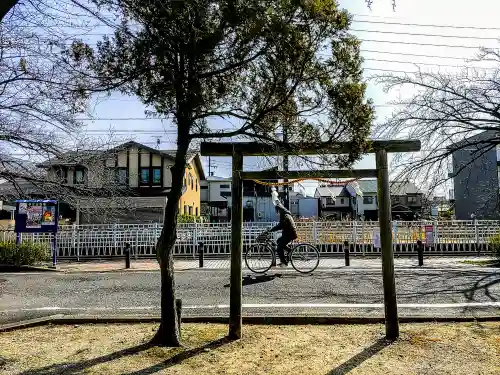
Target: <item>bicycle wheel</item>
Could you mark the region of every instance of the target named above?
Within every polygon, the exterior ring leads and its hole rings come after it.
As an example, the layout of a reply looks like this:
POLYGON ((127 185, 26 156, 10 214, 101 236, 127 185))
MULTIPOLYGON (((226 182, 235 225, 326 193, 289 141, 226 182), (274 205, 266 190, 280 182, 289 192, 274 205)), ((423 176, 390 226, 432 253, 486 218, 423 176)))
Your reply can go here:
POLYGON ((249 248, 245 253, 245 263, 248 269, 255 273, 265 273, 271 268, 274 263, 275 256, 274 252, 268 245, 264 244, 255 244, 249 248))
POLYGON ((310 244, 305 243, 303 244, 298 244, 294 246, 289 255, 290 261, 292 265, 295 270, 301 273, 309 273, 314 271, 318 266, 320 257, 319 252, 316 247, 310 244))

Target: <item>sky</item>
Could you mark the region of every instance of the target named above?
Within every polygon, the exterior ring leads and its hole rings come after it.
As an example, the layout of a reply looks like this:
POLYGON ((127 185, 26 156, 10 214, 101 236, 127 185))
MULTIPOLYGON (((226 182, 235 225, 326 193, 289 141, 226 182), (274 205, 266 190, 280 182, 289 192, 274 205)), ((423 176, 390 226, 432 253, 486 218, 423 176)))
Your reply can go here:
MULTIPOLYGON (((339 4, 353 14, 352 33, 362 41, 361 48, 364 59, 364 77, 368 83, 367 96, 373 99, 376 107, 376 122, 384 121, 395 107, 390 103, 397 98, 413 94, 412 88, 398 92, 385 92, 370 79, 375 75, 390 72, 402 74, 420 69, 427 71, 453 72, 468 64, 467 59, 473 58, 480 46, 496 48, 500 30, 497 17, 500 12, 500 0, 477 0, 473 2, 462 0, 396 0, 396 7, 393 11, 392 0, 374 0, 370 10, 367 6, 365 0, 341 0, 339 4)), ((170 123, 154 119, 145 119, 144 106, 134 97, 125 97, 115 93, 109 97, 100 99, 98 105, 94 103, 90 110, 94 121, 86 121, 86 133, 92 136, 107 136, 112 130, 115 140, 127 141, 132 139, 150 146, 165 149, 175 149, 175 130, 170 123)), ((231 162, 230 158, 211 158, 211 171, 218 176, 230 176, 231 162)), ((356 168, 374 168, 374 156, 368 156, 354 166, 356 168)), ((266 163, 249 158, 244 165, 244 169, 261 169, 266 163)), ((309 181, 304 184, 310 194, 314 193, 316 183, 309 181)), ((90 37, 93 43, 105 29, 95 29, 95 35, 90 37)), ((208 176, 208 160, 204 157, 205 172, 208 176)))

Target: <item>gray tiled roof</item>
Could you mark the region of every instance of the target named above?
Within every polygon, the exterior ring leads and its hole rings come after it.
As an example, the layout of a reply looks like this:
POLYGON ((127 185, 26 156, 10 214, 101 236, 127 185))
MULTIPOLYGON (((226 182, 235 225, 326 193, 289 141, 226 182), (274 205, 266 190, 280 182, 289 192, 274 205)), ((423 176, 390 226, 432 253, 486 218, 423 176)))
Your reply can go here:
POLYGON ((416 194, 420 194, 421 192, 414 183, 407 181, 395 181, 390 183, 390 187, 391 195, 397 195, 416 194))
POLYGON ((359 186, 362 193, 377 193, 377 180, 375 179, 369 179, 365 180, 358 180, 357 182, 359 186))
MULTIPOLYGON (((421 194, 421 192, 414 183, 407 181, 395 181, 390 183, 390 189, 391 195, 421 194)), ((377 179, 362 179, 357 181, 361 191, 364 194, 373 194, 377 193, 377 179)), ((318 190, 321 196, 330 196, 330 193, 326 187, 319 187, 318 190)), ((339 193, 335 193, 338 197, 344 186, 338 187, 329 187, 334 193, 334 189, 338 189, 339 193)))
POLYGON ((344 189, 344 186, 333 186, 329 187, 318 187, 317 190, 321 197, 330 197, 333 195, 334 197, 341 196, 347 196, 347 195, 344 189))

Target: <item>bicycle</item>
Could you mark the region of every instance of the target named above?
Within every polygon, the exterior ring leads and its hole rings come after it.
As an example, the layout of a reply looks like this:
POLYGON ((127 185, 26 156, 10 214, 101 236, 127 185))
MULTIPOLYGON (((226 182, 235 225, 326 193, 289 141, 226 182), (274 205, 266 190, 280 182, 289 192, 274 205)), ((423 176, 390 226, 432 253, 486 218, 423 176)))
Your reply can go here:
MULTIPOLYGON (((269 232, 264 232, 256 238, 257 243, 248 248, 245 252, 245 263, 248 269, 255 273, 266 273, 272 266, 276 264, 276 246, 269 232)), ((305 274, 313 272, 319 266, 320 255, 318 249, 313 245, 306 243, 300 243, 292 246, 287 245, 285 249, 285 256, 287 260, 297 272, 305 274), (303 266, 303 264, 308 264, 308 267, 303 266)))

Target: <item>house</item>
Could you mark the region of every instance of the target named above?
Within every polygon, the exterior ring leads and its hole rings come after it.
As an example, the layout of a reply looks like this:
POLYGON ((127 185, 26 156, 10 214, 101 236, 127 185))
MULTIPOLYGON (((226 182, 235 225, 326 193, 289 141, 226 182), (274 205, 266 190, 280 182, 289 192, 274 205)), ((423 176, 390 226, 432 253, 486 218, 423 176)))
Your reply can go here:
POLYGON ((318 202, 317 198, 313 197, 307 196, 304 189, 300 189, 299 191, 293 191, 289 192, 290 211, 292 215, 301 218, 318 218, 318 202))
MULTIPOLYGON (((123 223, 138 222, 154 222, 163 221, 163 214, 167 195, 172 185, 171 168, 175 159, 175 151, 155 149, 136 142, 131 141, 107 151, 86 153, 79 152, 69 153, 39 165, 47 170, 48 178, 54 181, 60 181, 70 186, 77 185, 88 187, 89 191, 96 191, 99 198, 91 198, 80 197, 77 202, 75 220, 78 223, 119 222, 123 223), (104 191, 108 197, 102 197, 104 191)), ((179 204, 180 214, 199 216, 201 212, 200 207, 200 183, 205 177, 199 154, 191 151, 188 156, 183 182, 183 192, 179 204)))
MULTIPOLYGON (((321 186, 316 189, 315 197, 318 197, 321 210, 321 216, 339 220, 353 218, 360 220, 378 220, 377 179, 362 179, 355 182, 339 186, 321 186)), ((422 209, 423 195, 413 183, 409 181, 396 181, 390 183, 391 203, 392 218, 396 220, 413 220, 422 215, 422 209)))
POLYGON ((454 201, 455 214, 456 220, 470 220, 473 214, 478 219, 500 219, 499 174, 500 150, 488 141, 498 142, 498 133, 493 131, 486 131, 449 146, 452 157, 452 165, 448 175, 453 181, 453 189, 449 197, 454 201))
POLYGON ((229 216, 228 207, 229 207, 228 200, 231 196, 231 178, 212 176, 208 176, 206 180, 202 180, 200 186, 201 196, 201 211, 202 215, 209 218, 210 222, 219 222, 228 221, 229 216))
POLYGON ((391 203, 391 208, 392 218, 398 220, 415 220, 423 215, 422 209, 423 207, 423 193, 419 190, 415 184, 409 181, 395 181, 390 183, 391 203))
MULTIPOLYGON (((231 178, 227 177, 210 176, 201 182, 201 191, 202 213, 205 216, 209 216, 211 222, 221 222, 230 220, 230 208, 232 207, 231 192, 231 178)), ((271 187, 252 181, 243 181, 243 195, 244 221, 266 222, 275 221, 277 218, 271 196, 271 187)), ((313 217, 317 216, 317 199, 305 196, 305 189, 298 184, 292 186, 293 191, 289 191, 290 205, 290 209, 293 215, 304 217, 313 217)), ((280 194, 283 198, 284 192, 282 188, 280 194)), ((273 181, 265 181, 269 183, 273 183, 273 181)))
POLYGON ((357 208, 358 217, 362 218, 369 221, 374 221, 378 220, 377 181, 376 179, 368 179, 364 180, 358 180, 357 183, 362 194, 363 195, 354 199, 354 204, 360 204, 357 208))
POLYGON ((314 197, 319 200, 319 216, 336 220, 341 220, 353 217, 354 212, 351 203, 351 195, 347 190, 345 185, 337 186, 328 186, 324 185, 318 187, 315 192, 314 197))

